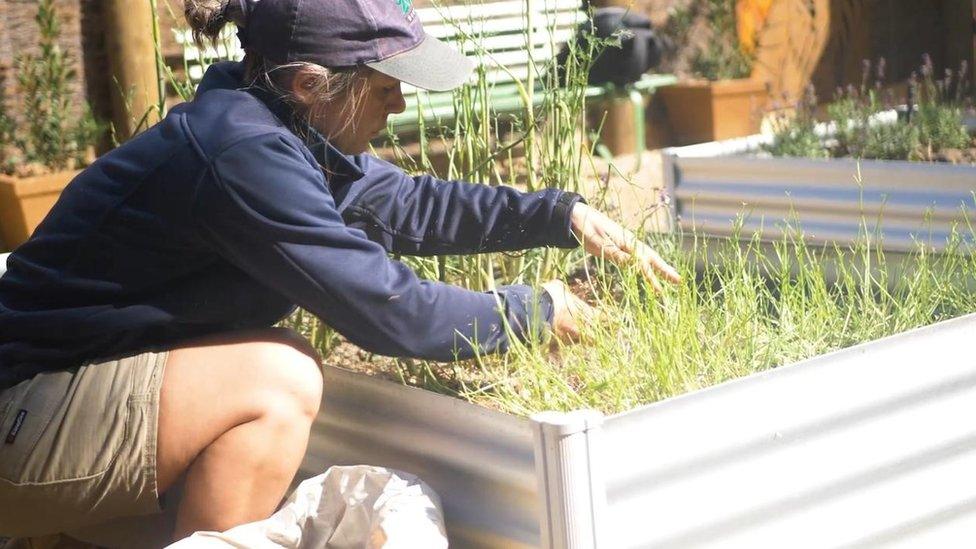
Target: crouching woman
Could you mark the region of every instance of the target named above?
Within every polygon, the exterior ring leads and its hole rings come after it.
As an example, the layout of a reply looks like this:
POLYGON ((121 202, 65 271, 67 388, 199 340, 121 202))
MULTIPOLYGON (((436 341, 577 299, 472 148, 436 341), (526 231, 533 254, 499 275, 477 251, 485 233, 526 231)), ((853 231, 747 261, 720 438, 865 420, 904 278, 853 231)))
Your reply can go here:
POLYGON ((573 248, 583 241, 588 251, 622 262, 638 261, 653 282, 657 273, 675 282, 678 275, 647 247, 574 194, 551 189, 535 193, 406 175, 395 166, 363 153, 391 114, 405 109, 400 83, 441 91, 462 83, 472 68, 466 57, 424 33, 409 3, 392 0, 186 0, 186 15, 199 38, 215 38, 225 23, 235 21, 247 56, 243 63, 218 63, 207 72, 194 100, 174 108, 162 122, 103 157, 79 175, 29 241, 13 253, 0 284, 0 476, 0 535, 29 536, 82 529, 113 518, 159 512, 161 498, 181 476, 186 480, 173 537, 179 538, 197 530, 222 530, 272 514, 300 464, 321 399, 322 381, 316 353, 296 334, 270 327, 301 305, 365 350, 385 355, 450 360, 509 349, 511 337, 524 339, 548 330, 564 340, 578 337, 577 317, 588 311, 555 280, 542 288, 514 285, 483 293, 422 279, 388 255, 468 254, 546 246, 573 248))

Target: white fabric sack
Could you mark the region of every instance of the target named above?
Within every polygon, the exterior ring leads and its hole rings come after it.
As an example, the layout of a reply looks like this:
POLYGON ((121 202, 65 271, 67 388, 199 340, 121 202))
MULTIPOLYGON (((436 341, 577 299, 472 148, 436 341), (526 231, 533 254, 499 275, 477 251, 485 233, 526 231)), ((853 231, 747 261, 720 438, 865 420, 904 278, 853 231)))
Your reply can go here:
POLYGON ((169 549, 217 549, 236 548, 259 549, 395 549, 418 548, 442 549, 448 546, 439 498, 433 490, 414 475, 386 468, 361 465, 331 467, 325 473, 302 482, 278 511, 268 519, 238 526, 224 532, 198 532, 169 546, 169 549))

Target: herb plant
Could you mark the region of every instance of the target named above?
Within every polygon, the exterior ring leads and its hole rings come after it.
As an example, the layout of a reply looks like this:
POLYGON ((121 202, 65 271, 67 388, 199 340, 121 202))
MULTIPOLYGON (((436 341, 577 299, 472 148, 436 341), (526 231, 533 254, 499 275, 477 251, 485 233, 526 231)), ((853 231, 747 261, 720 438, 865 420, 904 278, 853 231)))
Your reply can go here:
POLYGON ((964 62, 957 71, 946 71, 941 79, 935 78, 932 60, 925 55, 921 68, 909 80, 902 113, 897 120, 886 121, 878 117, 897 106, 893 94, 885 89, 885 62, 882 58, 875 66, 865 60, 861 84, 837 90, 835 101, 826 107, 828 123, 834 130, 832 139, 825 141, 816 132, 815 112, 817 103, 811 92, 794 108, 795 116, 779 119, 774 128, 774 141, 765 149, 775 156, 828 157, 850 157, 870 159, 928 161, 945 159, 947 152, 976 146, 963 124, 963 115, 968 95, 968 67, 964 62))

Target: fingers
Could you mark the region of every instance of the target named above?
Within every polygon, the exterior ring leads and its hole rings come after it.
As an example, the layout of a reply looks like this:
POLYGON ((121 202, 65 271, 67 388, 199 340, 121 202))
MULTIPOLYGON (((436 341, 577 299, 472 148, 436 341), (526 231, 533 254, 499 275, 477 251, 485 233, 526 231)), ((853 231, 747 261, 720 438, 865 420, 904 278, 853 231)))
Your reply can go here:
POLYGON ((543 284, 543 288, 548 292, 553 302, 553 313, 552 330, 556 340, 563 343, 578 343, 584 340, 582 328, 593 322, 595 317, 595 310, 573 294, 565 283, 557 279, 543 284))
POLYGON ((620 248, 615 244, 605 244, 598 252, 594 254, 621 266, 626 266, 636 260, 644 278, 651 284, 656 291, 661 292, 663 288, 659 281, 658 272, 668 281, 674 283, 681 283, 681 278, 677 271, 666 262, 654 251, 642 243, 638 243, 636 252, 629 252, 620 248))
POLYGON ((646 263, 642 262, 640 265, 644 277, 651 285, 656 293, 663 293, 663 287, 659 281, 657 276, 652 267, 651 267, 646 263))
POLYGON ((574 227, 579 229, 581 239, 587 252, 595 256, 600 257, 622 266, 636 260, 643 276, 657 292, 663 291, 659 276, 672 283, 681 283, 681 278, 677 271, 671 266, 655 251, 640 240, 637 236, 602 213, 591 209, 581 209, 575 223, 574 227))
POLYGON ((681 283, 681 278, 677 271, 671 266, 655 251, 642 243, 639 243, 639 256, 643 265, 649 265, 655 270, 660 273, 668 280, 673 283, 681 283))
POLYGON ((596 310, 581 300, 573 296, 567 300, 567 314, 570 320, 562 322, 561 329, 557 333, 557 339, 562 343, 587 343, 592 341, 591 333, 592 327, 596 321, 596 310))

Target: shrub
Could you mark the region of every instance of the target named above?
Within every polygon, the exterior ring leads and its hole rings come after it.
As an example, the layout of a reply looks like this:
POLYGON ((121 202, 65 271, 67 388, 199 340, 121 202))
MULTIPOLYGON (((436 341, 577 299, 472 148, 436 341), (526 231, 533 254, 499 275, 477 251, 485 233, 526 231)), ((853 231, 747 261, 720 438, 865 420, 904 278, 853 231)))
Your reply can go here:
MULTIPOLYGON (((21 169, 35 170, 39 168, 55 171, 77 168, 85 164, 91 147, 102 135, 104 128, 93 116, 86 104, 79 117, 73 107, 74 99, 70 89, 72 81, 76 78, 72 57, 57 44, 61 31, 53 0, 39 0, 36 20, 40 36, 40 54, 22 54, 16 61, 18 87, 24 98, 22 124, 18 124, 6 110, 6 106, 0 106, 0 135, 8 146, 1 151, 0 168, 9 173, 17 170, 19 165, 25 165, 21 169)), ((4 97, 0 96, 0 103, 4 103, 4 97)))
POLYGON ((750 76, 754 59, 742 49, 737 34, 735 15, 735 0, 707 0, 705 10, 707 23, 714 30, 714 35, 705 48, 699 50, 692 60, 692 68, 695 73, 709 80, 744 78, 750 76))
POLYGON ((735 0, 696 0, 685 7, 672 10, 664 34, 680 51, 690 47, 694 49, 689 60, 689 69, 695 76, 711 80, 744 78, 751 74, 754 57, 743 49, 737 33, 735 0), (708 28, 712 34, 707 41, 699 45, 694 40, 696 28, 708 28))

